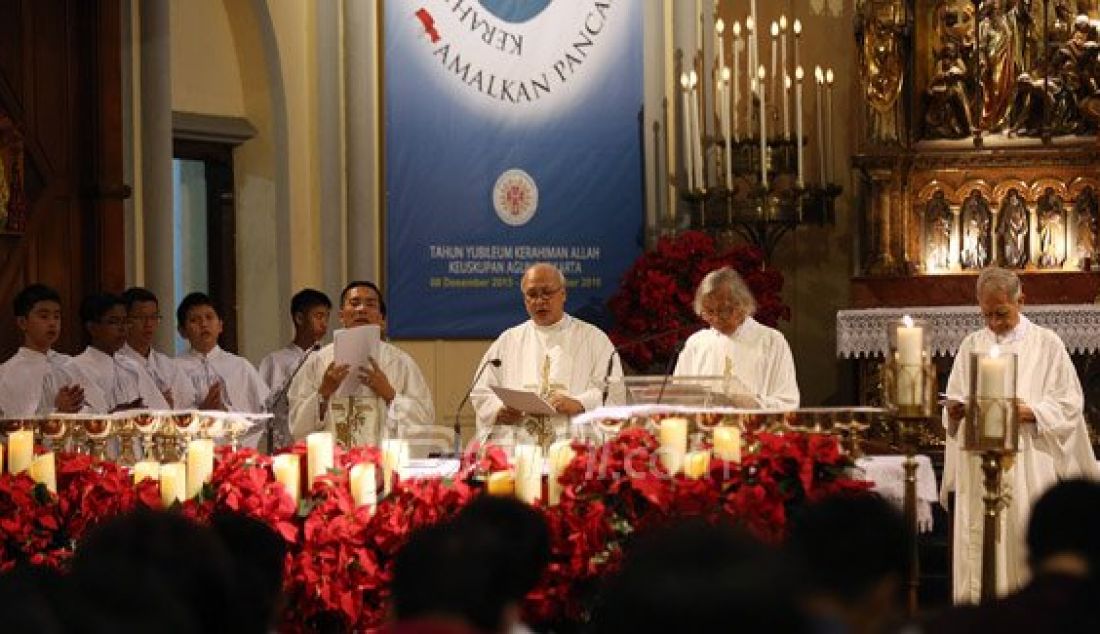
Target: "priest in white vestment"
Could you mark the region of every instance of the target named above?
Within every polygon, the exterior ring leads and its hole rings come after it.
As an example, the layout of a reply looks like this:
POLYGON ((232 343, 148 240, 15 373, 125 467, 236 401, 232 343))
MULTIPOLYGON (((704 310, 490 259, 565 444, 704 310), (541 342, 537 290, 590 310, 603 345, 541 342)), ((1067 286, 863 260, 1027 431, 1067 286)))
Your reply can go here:
POLYGON ((169 408, 188 407, 196 401, 194 387, 190 379, 181 372, 175 359, 155 349, 152 344, 162 321, 158 298, 149 290, 133 286, 122 294, 127 307, 127 318, 129 325, 126 342, 120 350, 120 354, 135 361, 146 372, 163 396, 169 408))
POLYGON ((611 340, 598 328, 564 312, 567 295, 566 279, 559 269, 548 263, 537 263, 528 268, 521 280, 521 290, 530 319, 503 332, 484 355, 478 367, 483 369, 471 394, 479 435, 486 435, 495 424, 517 424, 525 418, 525 413, 506 406, 491 390, 490 386, 539 392, 561 416, 550 420, 557 429, 563 428, 569 418, 603 405, 606 379, 622 376, 621 366, 611 340), (500 365, 492 364, 499 358, 500 365))
POLYGON ((126 341, 127 324, 125 304, 121 297, 112 294, 98 293, 86 297, 81 304, 80 317, 89 336, 90 344, 82 353, 47 375, 43 392, 40 412, 47 413, 54 412, 57 394, 64 385, 78 384, 83 388, 84 398, 80 412, 103 414, 133 408, 168 409, 162 394, 145 371, 133 360, 118 353, 126 341))
MULTIPOLYGON (((435 416, 432 395, 420 370, 412 358, 394 345, 381 340, 377 359, 373 359, 370 367, 351 367, 346 364, 335 364, 335 344, 329 343, 307 359, 292 382, 289 391, 290 431, 297 440, 315 431, 336 431, 330 405, 338 389, 346 379, 354 383, 350 395, 374 400, 375 409, 380 415, 379 424, 391 437, 404 436, 422 426, 433 425, 435 416)), ((371 282, 355 281, 348 284, 341 293, 339 317, 345 329, 368 325, 378 325, 384 332, 386 308, 379 288, 371 282)), ((352 438, 352 444, 362 444, 373 439, 364 433, 352 438)))
POLYGON ((294 442, 289 427, 289 405, 288 400, 289 384, 296 370, 300 371, 300 365, 304 363, 307 352, 317 346, 327 333, 332 304, 328 297, 320 291, 310 288, 299 290, 291 299, 291 315, 294 326, 294 338, 288 345, 267 355, 260 363, 259 370, 261 377, 271 390, 265 408, 273 414, 273 449, 281 448, 294 442))
MULTIPOLYGON (((189 349, 177 358, 178 368, 191 380, 195 395, 194 403, 177 403, 177 409, 220 410, 247 413, 263 413, 265 400, 270 390, 253 366, 247 359, 223 350, 217 343, 223 328, 223 322, 212 300, 206 294, 194 292, 184 297, 176 311, 180 334, 189 341, 189 349)), ((266 425, 255 425, 242 439, 242 445, 256 448, 266 429, 266 425)))
POLYGON ((759 323, 752 317, 756 309, 756 302, 750 290, 736 271, 728 266, 707 274, 700 283, 694 299, 694 311, 711 327, 699 331, 688 338, 679 356, 673 375, 678 376, 707 376, 722 377, 729 382, 729 396, 735 406, 771 409, 798 409, 800 397, 793 358, 787 341, 779 331, 759 323))
POLYGON ((1024 298, 1017 274, 1002 268, 990 268, 983 271, 977 281, 978 303, 987 327, 966 337, 958 350, 946 389, 948 402, 943 419, 948 429, 942 499, 953 490, 956 494, 954 519, 953 566, 953 592, 956 603, 979 602, 981 589, 984 484, 978 456, 961 450, 966 402, 970 395, 970 352, 987 352, 996 344, 1002 353, 1016 353, 1018 365, 1017 388, 1019 422, 1019 453, 1003 478, 1007 504, 1002 513, 1000 537, 997 543, 997 591, 1000 596, 1020 587, 1029 579, 1025 537, 1030 510, 1035 500, 1059 479, 1083 475, 1095 478, 1099 475, 1083 415, 1083 395, 1076 371, 1062 341, 1055 332, 1032 323, 1019 312, 1024 298))
MULTIPOLYGON (((60 297, 56 290, 38 283, 28 286, 19 292, 13 300, 13 305, 16 325, 23 334, 23 343, 16 353, 0 366, 0 414, 9 418, 33 417, 40 409, 46 376, 69 361, 71 357, 57 352, 52 349, 58 338, 61 326, 61 308, 60 297)), ((83 400, 83 391, 78 384, 63 387, 60 404, 55 398, 55 407, 70 412, 76 412, 83 400)))

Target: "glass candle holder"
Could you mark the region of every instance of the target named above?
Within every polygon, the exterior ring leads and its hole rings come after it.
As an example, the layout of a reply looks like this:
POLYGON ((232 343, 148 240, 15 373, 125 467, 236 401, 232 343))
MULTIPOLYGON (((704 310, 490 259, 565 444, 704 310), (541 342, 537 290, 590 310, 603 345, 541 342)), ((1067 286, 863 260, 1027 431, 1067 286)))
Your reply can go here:
POLYGON ((915 320, 907 316, 902 319, 891 323, 887 327, 889 344, 886 362, 883 367, 884 403, 901 418, 932 418, 936 391, 936 378, 931 359, 927 324, 921 320, 915 320))
POLYGON ((1003 450, 1016 451, 1018 446, 1017 369, 1018 360, 1015 353, 1005 353, 995 346, 986 352, 972 352, 970 362, 970 391, 964 439, 964 449, 971 451, 1003 450))

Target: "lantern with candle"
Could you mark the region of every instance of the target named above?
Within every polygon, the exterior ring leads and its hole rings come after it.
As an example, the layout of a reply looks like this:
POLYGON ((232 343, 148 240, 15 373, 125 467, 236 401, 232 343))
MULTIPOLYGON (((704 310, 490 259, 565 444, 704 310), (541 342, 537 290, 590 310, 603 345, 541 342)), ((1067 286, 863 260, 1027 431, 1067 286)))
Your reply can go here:
POLYGON ((936 388, 936 378, 929 347, 929 331, 926 323, 907 316, 888 325, 888 336, 889 344, 888 357, 883 369, 884 400, 898 418, 915 419, 932 419, 936 388))
POLYGON ((982 451, 991 450, 1016 451, 1018 447, 1018 415, 1016 395, 1017 357, 1015 353, 1008 353, 993 345, 987 352, 971 352, 970 375, 970 391, 964 436, 964 449, 971 451, 982 451))

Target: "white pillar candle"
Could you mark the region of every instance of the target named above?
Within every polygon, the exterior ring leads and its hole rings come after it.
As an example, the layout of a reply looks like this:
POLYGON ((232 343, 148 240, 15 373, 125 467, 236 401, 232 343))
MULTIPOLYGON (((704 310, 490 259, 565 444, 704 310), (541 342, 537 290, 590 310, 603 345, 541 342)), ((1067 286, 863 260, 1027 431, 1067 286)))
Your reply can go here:
POLYGON ((196 439, 189 442, 187 449, 187 484, 186 495, 187 499, 193 498, 200 493, 204 484, 209 481, 213 470, 214 458, 214 452, 213 439, 196 439))
POLYGON ((804 188, 804 168, 803 145, 803 121, 802 92, 804 73, 801 66, 796 66, 795 73, 795 140, 797 151, 797 187, 804 188))
POLYGON ((515 482, 516 496, 519 500, 532 505, 541 495, 541 486, 543 466, 543 453, 541 447, 534 445, 518 445, 515 449, 515 482))
POLYGON ((368 505, 372 511, 377 503, 377 486, 376 465, 369 463, 354 465, 349 472, 349 484, 354 502, 358 506, 368 505))
POLYGON ((686 453, 684 467, 685 476, 690 479, 699 479, 705 476, 709 469, 710 459, 710 452, 699 450, 686 453))
POLYGON ((695 187, 694 180, 694 168, 692 161, 694 150, 694 145, 691 139, 692 135, 689 93, 689 78, 687 73, 682 73, 680 78, 682 99, 683 148, 686 182, 688 191, 692 191, 695 187))
POLYGON ((1008 358, 1000 353, 998 347, 993 347, 988 356, 979 358, 977 394, 979 398, 1004 398, 1006 391, 1006 382, 1008 366, 1008 358))
POLYGON ((135 485, 146 479, 151 479, 155 481, 159 479, 160 464, 153 460, 138 461, 134 466, 132 472, 133 481, 135 485))
POLYGON ((735 427, 726 427, 720 426, 713 429, 713 449, 715 456, 724 461, 728 461, 739 462, 741 458, 741 433, 739 428, 735 427))
POLYGON ((773 21, 770 28, 771 40, 771 57, 770 76, 771 78, 769 99, 774 103, 778 104, 777 93, 777 84, 779 76, 777 65, 777 55, 779 30, 778 23, 773 21))
POLYGON ((747 86, 748 110, 746 119, 747 123, 746 128, 748 134, 751 135, 752 131, 752 118, 753 98, 755 94, 755 71, 756 67, 755 40, 755 19, 750 15, 746 20, 746 74, 747 86))
POLYGON ((186 465, 182 462, 161 464, 159 478, 162 503, 166 508, 177 502, 182 503, 186 498, 186 465))
POLYGON ((311 489, 317 477, 328 473, 334 467, 334 440, 331 432, 315 432, 307 435, 307 476, 308 482, 307 486, 311 489))
POLYGON ((34 457, 29 468, 29 474, 35 482, 45 485, 48 490, 53 493, 57 494, 56 468, 54 454, 51 451, 34 457))
POLYGON ((29 430, 19 430, 8 434, 8 456, 9 472, 16 475, 29 469, 33 460, 34 440, 33 431, 29 430))
POLYGON ((575 453, 569 440, 560 440, 553 443, 548 450, 548 505, 553 506, 559 504, 563 488, 559 481, 562 474, 575 457, 575 453))
POLYGON ((815 66, 816 98, 816 120, 819 172, 819 183, 823 188, 826 183, 825 167, 824 158, 824 144, 822 108, 822 90, 824 79, 824 75, 820 66, 815 66))
POLYGON ((903 325, 897 327, 896 332, 899 364, 910 366, 922 364, 923 338, 923 327, 915 326, 911 317, 907 315, 903 319, 903 325))
POLYGON ((832 99, 833 91, 834 75, 833 71, 830 67, 825 73, 827 106, 826 113, 826 124, 827 128, 825 150, 826 148, 826 176, 829 183, 834 182, 835 178, 834 156, 835 154, 835 139, 833 133, 833 103, 832 99))
POLYGON ((717 76, 721 78, 721 71, 725 68, 724 45, 724 21, 720 18, 718 18, 715 23, 717 58, 718 63, 717 70, 717 76))
POLYGON ((730 86, 730 69, 724 68, 722 72, 721 83, 723 90, 723 107, 722 111, 723 129, 723 135, 725 155, 725 185, 728 192, 732 189, 732 149, 730 125, 731 112, 731 108, 729 96, 730 86))
MULTIPOLYGON (((751 36, 751 50, 752 56, 750 69, 753 71, 749 74, 755 74, 755 70, 759 64, 759 46, 758 37, 761 26, 757 12, 757 4, 756 0, 750 0, 750 15, 753 25, 751 36)), ((761 92, 764 88, 760 86, 761 92)))
POLYGON ((406 466, 408 462, 409 451, 408 442, 398 439, 389 439, 382 442, 383 483, 384 494, 388 495, 392 492, 394 474, 406 466))
POLYGON ((796 68, 800 66, 800 38, 802 31, 802 26, 800 20, 796 18, 793 22, 792 29, 794 36, 794 64, 796 68))
POLYGON ((661 460, 669 474, 674 475, 682 470, 687 446, 687 433, 688 421, 683 418, 668 418, 661 421, 659 433, 659 440, 661 448, 661 460))
POLYGON ((783 128, 783 138, 789 140, 791 137, 790 128, 789 105, 789 95, 792 84, 791 76, 785 74, 783 81, 784 88, 782 93, 783 101, 782 106, 783 128))
POLYGON ((296 454, 278 454, 272 458, 272 468, 275 479, 282 485, 293 502, 296 509, 299 503, 301 487, 300 457, 296 454))
POLYGON ((781 15, 779 20, 780 42, 780 54, 781 73, 784 79, 784 89, 782 97, 782 104, 784 127, 784 139, 790 140, 791 134, 789 123, 789 94, 791 85, 790 72, 788 65, 787 50, 787 19, 785 15, 781 15))
POLYGON ((741 35, 741 27, 740 22, 735 21, 732 28, 734 38, 732 46, 733 63, 732 82, 733 91, 732 120, 732 135, 735 141, 739 139, 740 95, 739 71, 740 57, 740 48, 742 44, 741 35))
POLYGON ((702 132, 700 122, 698 79, 697 73, 693 69, 689 74, 689 83, 690 111, 692 126, 692 141, 693 154, 692 159, 694 170, 694 178, 695 186, 701 190, 705 189, 705 184, 701 143, 702 132))
POLYGON ((766 74, 764 66, 760 65, 758 70, 759 88, 758 92, 760 103, 759 124, 760 144, 760 161, 761 183, 762 187, 767 189, 768 185, 767 176, 767 139, 766 114, 767 110, 766 105, 764 85, 766 74))

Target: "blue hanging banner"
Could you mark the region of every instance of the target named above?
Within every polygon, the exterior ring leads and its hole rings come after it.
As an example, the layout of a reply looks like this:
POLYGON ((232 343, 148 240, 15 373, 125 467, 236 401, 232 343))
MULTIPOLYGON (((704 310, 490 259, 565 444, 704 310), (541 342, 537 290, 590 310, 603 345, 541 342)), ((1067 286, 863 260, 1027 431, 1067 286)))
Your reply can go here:
POLYGON ((569 280, 567 311, 596 324, 607 325, 606 301, 642 248, 644 213, 642 141, 643 67, 642 3, 634 1, 530 0, 386 0, 384 7, 385 78, 386 290, 389 308, 388 333, 397 338, 490 338, 525 318, 518 280, 528 265, 542 260, 558 265, 569 280))

